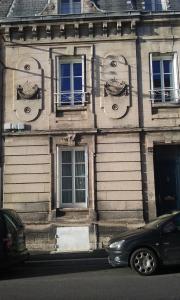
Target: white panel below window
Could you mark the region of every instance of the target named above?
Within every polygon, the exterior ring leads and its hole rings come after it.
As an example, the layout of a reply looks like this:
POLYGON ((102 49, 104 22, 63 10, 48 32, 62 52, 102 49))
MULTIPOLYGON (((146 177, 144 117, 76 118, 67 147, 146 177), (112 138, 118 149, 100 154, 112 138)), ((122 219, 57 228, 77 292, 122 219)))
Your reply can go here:
POLYGON ((89 227, 57 227, 56 236, 56 247, 57 251, 64 252, 83 251, 87 251, 90 249, 89 238, 89 227))

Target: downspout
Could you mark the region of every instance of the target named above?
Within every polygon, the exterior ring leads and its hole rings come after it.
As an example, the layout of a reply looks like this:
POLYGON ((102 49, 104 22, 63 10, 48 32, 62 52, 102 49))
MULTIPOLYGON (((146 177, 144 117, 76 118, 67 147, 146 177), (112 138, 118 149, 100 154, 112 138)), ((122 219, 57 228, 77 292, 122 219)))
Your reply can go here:
POLYGON ((146 157, 145 153, 146 153, 145 141, 144 122, 144 116, 143 97, 142 76, 142 66, 141 47, 141 43, 140 38, 138 34, 138 29, 136 26, 136 33, 137 37, 136 42, 136 55, 137 75, 137 90, 138 110, 138 119, 140 131, 140 137, 139 135, 140 141, 140 150, 141 170, 142 190, 143 211, 143 217, 145 222, 148 222, 149 218, 148 204, 147 187, 147 172, 146 161, 146 157))
POLYGON ((0 59, 0 83, 1 95, 0 104, 1 102, 0 111, 0 208, 4 207, 3 206, 3 151, 4 153, 3 148, 2 131, 3 121, 4 102, 4 82, 4 76, 5 64, 0 59))

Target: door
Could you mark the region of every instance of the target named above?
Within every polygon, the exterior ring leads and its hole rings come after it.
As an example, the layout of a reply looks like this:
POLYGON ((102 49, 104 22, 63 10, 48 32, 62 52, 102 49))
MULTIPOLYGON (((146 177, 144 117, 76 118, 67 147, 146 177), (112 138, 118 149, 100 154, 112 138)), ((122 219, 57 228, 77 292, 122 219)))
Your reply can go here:
POLYGON ((180 146, 155 146, 154 153, 154 166, 155 180, 156 202, 157 214, 158 216, 167 213, 171 212, 174 210, 180 209, 180 146))

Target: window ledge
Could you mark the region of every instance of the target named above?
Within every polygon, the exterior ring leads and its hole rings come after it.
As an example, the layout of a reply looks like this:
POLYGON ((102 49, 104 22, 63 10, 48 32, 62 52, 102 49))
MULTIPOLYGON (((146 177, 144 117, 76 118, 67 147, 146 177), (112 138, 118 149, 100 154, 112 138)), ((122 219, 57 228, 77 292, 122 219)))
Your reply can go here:
POLYGON ((169 103, 152 103, 152 107, 159 108, 173 108, 180 107, 180 102, 171 102, 169 103))
POLYGON ((55 210, 59 211, 63 211, 61 212, 68 211, 66 212, 77 211, 88 211, 90 210, 86 207, 74 207, 70 208, 58 208, 55 210))
POLYGON ((83 105, 79 106, 78 105, 76 106, 67 106, 69 107, 63 106, 57 106, 56 109, 58 111, 86 111, 87 109, 87 107, 85 106, 81 106, 83 105))

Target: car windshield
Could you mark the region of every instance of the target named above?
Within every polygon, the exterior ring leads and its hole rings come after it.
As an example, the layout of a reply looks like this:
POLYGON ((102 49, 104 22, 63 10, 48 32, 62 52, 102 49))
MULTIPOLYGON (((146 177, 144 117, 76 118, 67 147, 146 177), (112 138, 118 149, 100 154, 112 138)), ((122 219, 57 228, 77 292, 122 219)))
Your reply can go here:
POLYGON ((168 214, 160 216, 148 223, 143 227, 148 228, 155 228, 159 227, 160 224, 167 220, 168 220, 169 217, 172 217, 172 214, 168 214))

